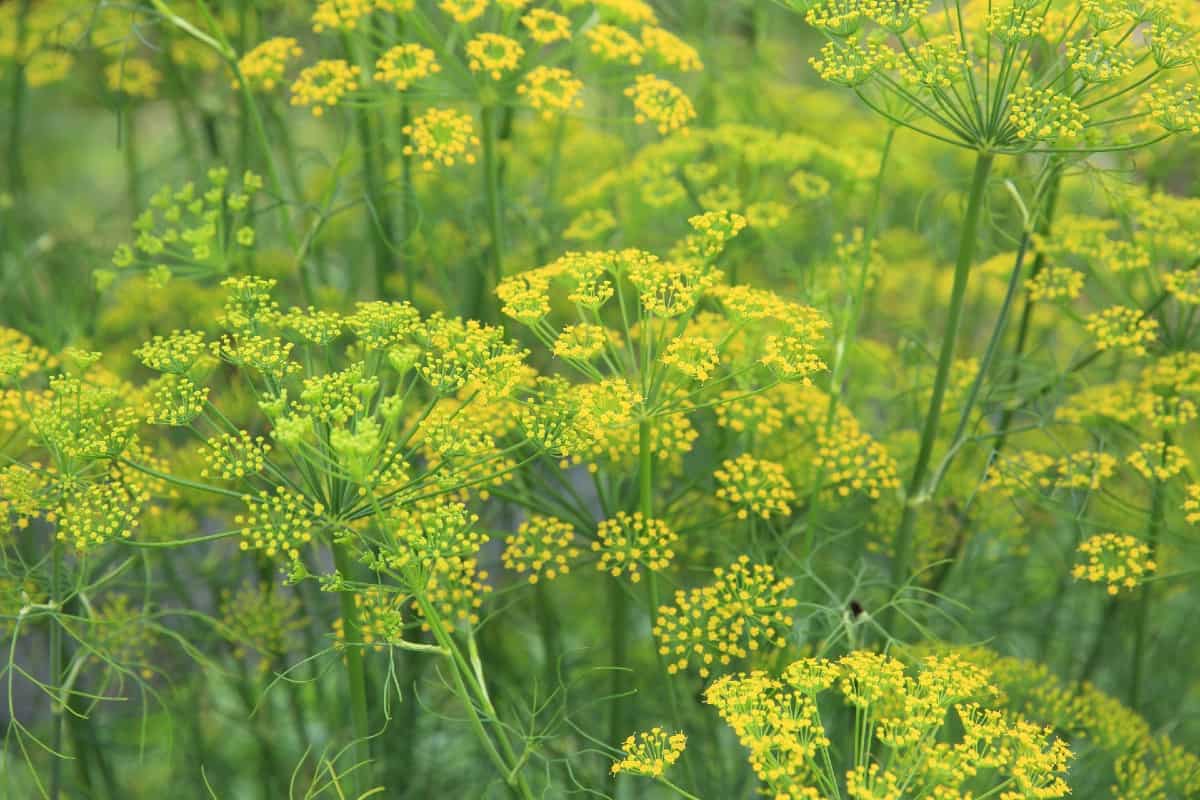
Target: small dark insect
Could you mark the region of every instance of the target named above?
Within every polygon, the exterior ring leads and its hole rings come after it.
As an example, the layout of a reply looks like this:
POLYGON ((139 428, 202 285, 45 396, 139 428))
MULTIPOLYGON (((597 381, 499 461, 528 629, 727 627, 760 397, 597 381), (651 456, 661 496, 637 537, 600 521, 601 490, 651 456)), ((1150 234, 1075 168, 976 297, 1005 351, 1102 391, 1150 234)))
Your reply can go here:
POLYGON ((864 609, 860 603, 855 600, 851 600, 849 604, 849 610, 852 619, 856 619, 864 613, 864 609))

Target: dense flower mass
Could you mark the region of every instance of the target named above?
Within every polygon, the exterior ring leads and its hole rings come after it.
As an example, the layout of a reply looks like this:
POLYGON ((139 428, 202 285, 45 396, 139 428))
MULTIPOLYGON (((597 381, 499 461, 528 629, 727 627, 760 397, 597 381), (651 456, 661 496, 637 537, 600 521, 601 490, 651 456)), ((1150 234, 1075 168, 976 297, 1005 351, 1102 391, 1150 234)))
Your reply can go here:
POLYGON ((844 800, 1186 800, 1200 796, 1199 628, 1200 440, 1200 4, 1162 0, 155 0, 135 3, 20 0, 0 3, 0 677, 6 694, 0 797, 440 798, 445 797, 844 800))

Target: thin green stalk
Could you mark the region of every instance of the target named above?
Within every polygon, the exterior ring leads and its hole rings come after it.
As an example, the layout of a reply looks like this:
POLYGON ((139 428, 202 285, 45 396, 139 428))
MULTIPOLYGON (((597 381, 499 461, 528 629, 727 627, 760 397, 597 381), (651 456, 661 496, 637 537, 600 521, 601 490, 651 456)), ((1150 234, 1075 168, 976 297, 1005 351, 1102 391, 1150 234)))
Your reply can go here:
MULTIPOLYGON (((1019 386, 1022 370, 1022 358, 1026 349, 1031 328, 1033 315, 1037 301, 1026 291, 1013 354, 1012 365, 1007 381, 1009 387, 1019 386)), ((1045 212, 1042 216, 1038 228, 1039 235, 1045 236, 1051 232, 1061 191, 1062 171, 1059 166, 1054 172, 1048 191, 1045 212)), ((998 425, 999 435, 993 447, 993 456, 1003 450, 1016 410, 1013 406, 1004 410, 998 425)), ((1039 250, 1034 260, 1030 273, 1030 278, 1036 278, 1044 268, 1046 261, 1044 250, 1039 250)))
MULTIPOLYGON (((385 191, 381 177, 386 155, 382 138, 378 136, 375 124, 367 108, 359 108, 354 111, 355 122, 362 153, 362 163, 367 205, 367 221, 374 259, 375 292, 379 298, 387 297, 387 282, 394 268, 394 262, 390 248, 393 237, 393 222, 389 199, 385 191)), ((347 34, 343 36, 343 47, 350 62, 361 65, 360 54, 352 37, 347 34)))
MULTIPOLYGON (((862 245, 863 251, 855 287, 846 295, 842 314, 844 322, 836 340, 832 362, 829 397, 825 423, 826 434, 831 432, 841 400, 845 376, 846 354, 856 337, 863 299, 866 294, 872 250, 877 233, 882 196, 882 189, 897 129, 894 125, 889 127, 881 153, 879 168, 874 181, 871 206, 865 225, 862 245)), ((817 499, 825 477, 823 467, 819 470, 809 498, 805 534, 805 553, 811 553, 815 544, 816 513, 819 505, 817 499)))
MULTIPOLYGON (((350 796, 357 797, 367 791, 371 772, 370 757, 370 732, 366 696, 366 681, 358 610, 354 601, 354 593, 344 589, 340 594, 340 614, 346 641, 352 645, 345 648, 345 654, 351 716, 355 741, 353 749, 353 761, 359 765, 347 778, 351 785, 350 796)), ((334 566, 343 578, 351 576, 351 555, 345 544, 333 543, 334 566)))
POLYGON ((15 47, 12 65, 10 96, 10 109, 8 147, 8 184, 10 192, 15 196, 25 189, 26 182, 21 153, 21 147, 27 91, 25 76, 25 66, 22 60, 28 24, 28 17, 32 0, 21 0, 17 16, 15 47))
POLYGON ((415 598, 436 640, 446 654, 454 684, 454 689, 468 714, 472 728, 488 756, 514 795, 525 800, 533 800, 534 796, 520 770, 520 766, 502 730, 497 738, 504 753, 500 752, 485 728, 472 699, 472 690, 494 722, 498 719, 485 689, 473 673, 458 647, 444 627, 437 611, 423 595, 417 594, 415 598), (506 758, 514 763, 509 764, 506 758))
MULTIPOLYGON (((403 200, 401 212, 398 217, 399 229, 397 236, 401 247, 402 266, 404 275, 406 299, 415 304, 416 282, 416 259, 412 247, 413 223, 416 216, 417 201, 413 179, 413 155, 401 150, 401 171, 403 183, 403 200)), ((411 123, 411 108, 407 100, 402 97, 400 115, 400 124, 401 128, 411 123)))
POLYGON ((925 484, 940 421, 943 404, 955 355, 964 302, 977 247, 977 242, 988 179, 995 157, 993 153, 980 151, 977 155, 955 268, 954 280, 933 390, 924 425, 916 462, 907 486, 904 509, 897 535, 892 577, 895 585, 899 586, 909 579, 913 554, 913 532, 918 506, 925 502, 925 484))
POLYGON ((1011 309, 1023 277, 1025 260, 1031 237, 1026 231, 1022 236, 1001 308, 985 349, 985 353, 962 406, 960 416, 945 456, 935 472, 930 485, 930 492, 935 491, 948 471, 954 459, 965 442, 973 411, 1004 337, 1011 309))
MULTIPOLYGON (((1153 590, 1153 583, 1149 582, 1141 586, 1135 626, 1135 645, 1133 650, 1131 676, 1129 690, 1129 706, 1133 711, 1141 712, 1143 670, 1146 660, 1149 621, 1150 621, 1153 590)), ((1160 531, 1162 526, 1164 513, 1164 488, 1162 480, 1155 480, 1152 489, 1151 508, 1146 543, 1150 550, 1149 560, 1157 559, 1160 531)), ((1171 443, 1171 436, 1164 432, 1162 439, 1164 453, 1171 443)))
MULTIPOLYGON (((56 618, 51 625, 49 637, 49 676, 48 683, 56 693, 60 690, 60 683, 63 677, 63 641, 61 625, 56 618)), ((62 544, 56 540, 52 546, 51 559, 50 602, 60 613, 61 611, 62 544)), ((51 713, 52 727, 51 750, 57 754, 63 752, 64 714, 62 698, 52 698, 51 713)), ((62 758, 56 755, 51 758, 51 771, 49 791, 49 800, 58 800, 62 789, 62 758)))
POLYGON ((1080 673, 1077 683, 1081 685, 1090 680, 1099 664, 1104 644, 1116 635, 1113 629, 1113 625, 1118 607, 1118 598, 1110 596, 1106 598, 1105 604, 1093 643, 1092 647, 1080 673))
MULTIPOLYGON (((609 726, 608 739, 609 743, 621 742, 628 733, 626 719, 627 713, 626 693, 627 677, 624 666, 627 661, 627 619, 628 615, 627 600, 624 589, 618 580, 612 578, 609 582, 610 663, 609 710, 609 726)), ((610 782, 615 784, 616 776, 610 774, 610 782)))
POLYGON ((489 274, 482 276, 475 312, 476 316, 487 321, 496 321, 492 308, 492 290, 504 276, 505 242, 500 187, 500 166, 498 154, 498 114, 500 109, 492 104, 483 108, 481 114, 483 157, 484 188, 489 227, 490 245, 488 249, 489 274))
POLYGON ((132 215, 137 215, 142 207, 141 177, 137 149, 137 117, 135 108, 130 107, 125 109, 121 116, 121 143, 126 175, 128 200, 132 215))

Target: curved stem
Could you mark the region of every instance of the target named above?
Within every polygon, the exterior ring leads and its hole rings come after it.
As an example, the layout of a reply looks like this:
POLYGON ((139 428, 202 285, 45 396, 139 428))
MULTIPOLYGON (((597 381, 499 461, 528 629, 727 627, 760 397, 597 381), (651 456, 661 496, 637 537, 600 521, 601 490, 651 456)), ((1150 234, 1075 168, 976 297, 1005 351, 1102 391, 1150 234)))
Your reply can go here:
POLYGON ((916 462, 907 486, 904 509, 896 540, 892 577, 894 585, 901 586, 910 576, 913 553, 913 533, 918 505, 925 502, 925 482, 930 464, 954 357, 969 278, 975 255, 987 184, 995 156, 991 153, 980 151, 977 156, 958 252, 951 295, 933 390, 926 416, 916 462))

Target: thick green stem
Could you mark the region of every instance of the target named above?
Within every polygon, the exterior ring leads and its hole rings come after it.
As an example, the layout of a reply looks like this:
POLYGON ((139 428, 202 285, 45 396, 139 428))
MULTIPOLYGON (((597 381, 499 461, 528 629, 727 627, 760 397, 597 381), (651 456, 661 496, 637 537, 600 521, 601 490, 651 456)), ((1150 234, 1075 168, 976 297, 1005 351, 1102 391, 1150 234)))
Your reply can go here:
POLYGON ((995 156, 987 152, 980 152, 977 156, 955 267, 954 280, 932 394, 926 416, 914 469, 907 485, 904 509, 896 540, 892 575, 894 584, 900 587, 910 576, 913 554, 913 533, 918 507, 926 501, 925 484, 937 435, 944 400, 954 359, 966 292, 977 248, 978 235, 988 180, 995 156))
POLYGON ((653 455, 651 437, 651 423, 647 420, 643 420, 639 425, 639 452, 638 489, 639 509, 644 517, 648 519, 653 516, 653 455))
MULTIPOLYGON (((352 591, 344 590, 340 594, 340 613, 346 642, 350 645, 345 648, 345 655, 353 734, 356 739, 353 750, 353 760, 359 766, 348 776, 351 788, 350 797, 357 797, 366 791, 371 773, 370 758, 370 731, 366 697, 366 679, 358 611, 352 591)), ((343 578, 348 578, 351 573, 350 553, 344 544, 334 543, 333 552, 336 569, 343 578)))

